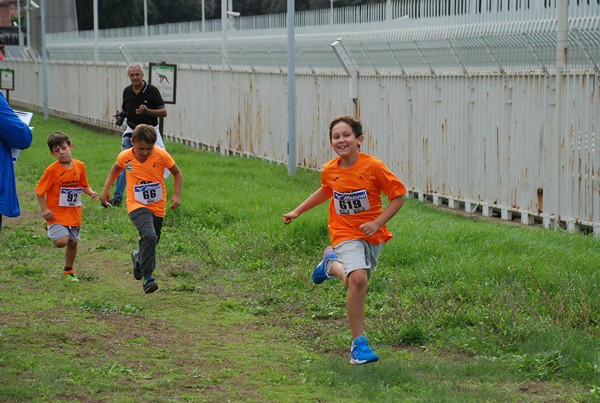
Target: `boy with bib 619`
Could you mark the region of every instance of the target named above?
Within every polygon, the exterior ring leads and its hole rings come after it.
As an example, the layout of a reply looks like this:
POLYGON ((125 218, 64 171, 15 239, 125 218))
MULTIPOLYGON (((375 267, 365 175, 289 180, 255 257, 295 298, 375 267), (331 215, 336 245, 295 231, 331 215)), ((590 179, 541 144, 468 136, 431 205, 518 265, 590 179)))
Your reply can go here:
POLYGON ((380 358, 370 348, 364 334, 364 324, 365 298, 369 279, 385 242, 393 237, 384 224, 398 212, 404 203, 405 185, 378 159, 360 152, 360 146, 364 139, 362 123, 349 115, 333 119, 329 127, 329 134, 331 146, 338 156, 324 165, 321 174, 321 187, 294 209, 283 216, 284 223, 288 224, 305 212, 330 199, 328 227, 330 236, 331 245, 325 249, 323 259, 312 273, 313 282, 317 284, 336 277, 343 281, 347 289, 346 308, 353 339, 350 357, 350 364, 364 364, 376 361, 380 358), (381 192, 387 195, 388 205, 382 209, 381 192))

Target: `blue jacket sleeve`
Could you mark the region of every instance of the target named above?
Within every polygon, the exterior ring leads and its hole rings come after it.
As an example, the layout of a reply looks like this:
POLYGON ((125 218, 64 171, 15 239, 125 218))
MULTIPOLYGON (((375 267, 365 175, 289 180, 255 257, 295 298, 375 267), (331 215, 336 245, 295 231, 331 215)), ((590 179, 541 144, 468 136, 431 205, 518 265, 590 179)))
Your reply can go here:
POLYGON ((3 95, 0 98, 0 140, 8 147, 22 150, 28 148, 32 142, 32 133, 29 127, 17 116, 8 103, 3 95))

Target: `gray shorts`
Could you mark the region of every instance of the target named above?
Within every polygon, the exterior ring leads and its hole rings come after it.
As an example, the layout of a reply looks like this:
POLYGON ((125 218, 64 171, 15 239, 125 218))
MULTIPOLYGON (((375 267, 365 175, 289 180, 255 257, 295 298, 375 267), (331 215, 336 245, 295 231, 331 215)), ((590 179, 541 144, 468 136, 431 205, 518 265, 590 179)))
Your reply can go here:
POLYGON ((69 239, 73 241, 80 241, 80 226, 65 226, 61 224, 53 224, 48 226, 48 235, 51 240, 54 241, 69 235, 69 239))
POLYGON ((334 250, 337 256, 336 260, 341 264, 347 276, 353 271, 362 269, 367 270, 368 277, 370 278, 372 270, 377 266, 378 257, 382 250, 384 243, 378 244, 371 244, 361 239, 342 242, 335 246, 334 250))

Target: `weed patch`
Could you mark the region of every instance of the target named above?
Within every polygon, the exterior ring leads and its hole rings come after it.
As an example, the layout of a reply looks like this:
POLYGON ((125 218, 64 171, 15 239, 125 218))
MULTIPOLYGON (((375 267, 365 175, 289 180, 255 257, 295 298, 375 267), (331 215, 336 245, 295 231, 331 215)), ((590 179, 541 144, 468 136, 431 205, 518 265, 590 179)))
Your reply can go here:
POLYGON ((142 313, 143 309, 142 307, 130 304, 125 304, 121 306, 117 306, 116 304, 106 301, 95 301, 85 300, 82 304, 82 308, 88 311, 106 313, 110 313, 133 314, 142 313))

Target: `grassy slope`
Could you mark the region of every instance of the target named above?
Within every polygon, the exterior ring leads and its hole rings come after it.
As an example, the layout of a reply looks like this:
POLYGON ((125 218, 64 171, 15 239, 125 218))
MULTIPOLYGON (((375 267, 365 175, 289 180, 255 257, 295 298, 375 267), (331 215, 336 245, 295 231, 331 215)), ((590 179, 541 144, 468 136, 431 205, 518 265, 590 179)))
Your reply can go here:
POLYGON ((119 138, 93 131, 56 119, 45 122, 36 114, 34 146, 21 154, 17 170, 23 214, 18 220, 6 220, 0 237, 0 380, 0 400, 140 400, 353 401, 379 400, 454 401, 592 400, 600 398, 600 356, 598 348, 600 252, 595 238, 463 218, 410 200, 389 225, 395 237, 386 247, 369 289, 367 315, 368 336, 383 360, 376 364, 356 368, 347 364, 350 334, 345 319, 344 288, 334 281, 315 287, 308 276, 327 241, 325 204, 286 227, 280 217, 318 187, 318 173, 301 171, 294 177, 287 176, 285 167, 250 159, 225 157, 167 144, 186 177, 181 209, 168 213, 158 253, 157 279, 160 291, 146 296, 131 275, 129 251, 135 247, 138 237, 123 208, 106 210, 87 199, 77 265, 82 283, 66 284, 60 276, 64 250, 54 249, 45 234, 33 190, 45 167, 53 161, 44 141, 52 130, 68 132, 75 144, 74 157, 85 161, 91 185, 99 191, 119 149, 119 138))

